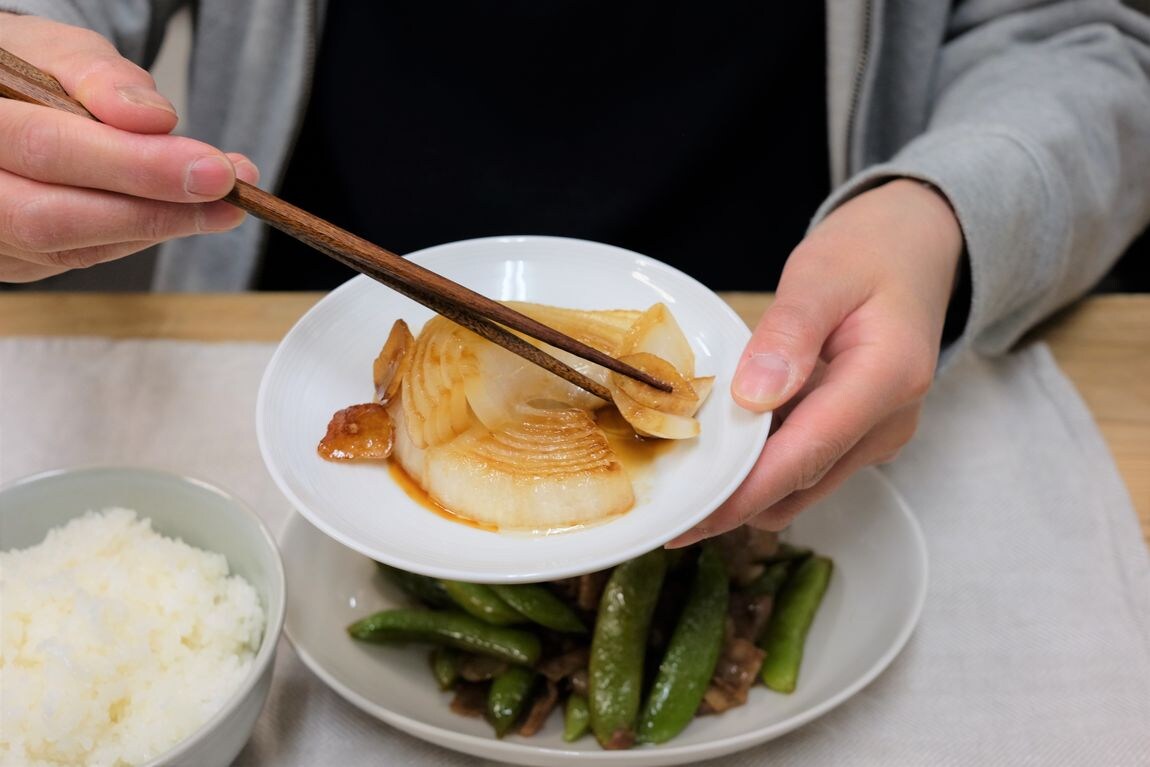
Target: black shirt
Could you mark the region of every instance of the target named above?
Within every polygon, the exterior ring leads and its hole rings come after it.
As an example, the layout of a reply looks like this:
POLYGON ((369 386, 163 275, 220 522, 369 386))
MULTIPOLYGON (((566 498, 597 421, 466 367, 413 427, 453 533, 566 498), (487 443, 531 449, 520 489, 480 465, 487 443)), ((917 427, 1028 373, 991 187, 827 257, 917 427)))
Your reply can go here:
MULTIPOLYGON (((716 289, 773 289, 784 261, 829 189, 826 122, 823 3, 665 2, 625 0, 555 0, 354 2, 331 0, 318 55, 310 104, 280 192, 286 199, 394 252, 404 253, 435 244, 485 235, 542 234, 579 237, 615 244, 673 264, 716 289)), ((352 272, 275 231, 270 235, 256 286, 265 289, 327 289, 349 278, 352 272)))

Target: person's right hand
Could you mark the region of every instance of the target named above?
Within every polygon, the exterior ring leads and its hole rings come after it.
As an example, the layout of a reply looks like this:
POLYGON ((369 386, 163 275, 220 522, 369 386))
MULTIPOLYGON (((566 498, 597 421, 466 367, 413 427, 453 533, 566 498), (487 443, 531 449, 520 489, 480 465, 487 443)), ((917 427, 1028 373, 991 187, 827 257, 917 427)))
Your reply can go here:
POLYGON ((242 222, 244 213, 226 202, 214 202, 229 192, 237 178, 253 183, 259 178, 257 168, 241 154, 229 154, 192 139, 168 135, 179 121, 171 104, 157 92, 151 75, 119 55, 111 43, 94 32, 38 18, 0 12, 0 46, 52 75, 102 123, 52 109, 0 98, 0 281, 26 282, 128 255, 167 239, 234 228, 242 222))

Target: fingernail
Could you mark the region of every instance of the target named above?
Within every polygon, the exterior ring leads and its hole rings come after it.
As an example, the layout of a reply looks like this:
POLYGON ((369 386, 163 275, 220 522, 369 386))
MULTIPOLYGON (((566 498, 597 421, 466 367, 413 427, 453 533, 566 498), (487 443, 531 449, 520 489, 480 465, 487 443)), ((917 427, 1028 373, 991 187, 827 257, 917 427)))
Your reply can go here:
POLYGON ((231 163, 225 158, 214 155, 199 157, 189 165, 186 175, 185 190, 190 194, 215 197, 223 196, 234 186, 234 172, 231 163))
POLYGON ((788 360, 775 353, 759 353, 751 355, 744 360, 734 379, 733 387, 736 395, 744 400, 766 406, 774 406, 783 395, 790 380, 791 370, 788 360))
POLYGON ((235 174, 237 178, 253 184, 258 182, 260 177, 259 169, 255 164, 245 159, 234 162, 235 174))
POLYGON ((153 89, 135 85, 123 85, 116 88, 121 97, 130 103, 141 106, 160 109, 175 115, 176 111, 170 101, 153 89))

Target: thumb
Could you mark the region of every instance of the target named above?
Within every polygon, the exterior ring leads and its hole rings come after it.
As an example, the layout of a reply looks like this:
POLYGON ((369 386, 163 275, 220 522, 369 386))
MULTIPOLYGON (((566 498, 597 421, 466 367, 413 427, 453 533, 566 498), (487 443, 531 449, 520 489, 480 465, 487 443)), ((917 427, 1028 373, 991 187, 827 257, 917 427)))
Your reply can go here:
POLYGON ((110 41, 92 31, 32 16, 0 15, 0 45, 56 78, 66 91, 102 122, 135 133, 166 134, 175 128, 179 118, 172 104, 156 90, 154 80, 148 72, 121 56, 110 41))
POLYGON ((776 409, 800 390, 815 368, 824 344, 844 315, 837 301, 826 295, 826 287, 812 286, 804 281, 788 281, 785 274, 772 304, 763 314, 743 352, 732 380, 731 393, 737 403, 748 410, 759 412, 776 409))

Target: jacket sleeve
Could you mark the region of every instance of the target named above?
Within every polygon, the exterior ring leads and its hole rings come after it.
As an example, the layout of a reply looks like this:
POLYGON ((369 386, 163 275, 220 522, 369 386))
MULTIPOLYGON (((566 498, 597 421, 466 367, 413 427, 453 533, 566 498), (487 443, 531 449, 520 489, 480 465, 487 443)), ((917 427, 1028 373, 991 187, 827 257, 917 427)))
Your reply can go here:
POLYGON ((75 26, 91 29, 112 41, 125 57, 146 68, 150 66, 162 43, 167 23, 175 12, 187 0, 0 0, 0 11, 39 16, 75 26))
POLYGON ((833 194, 816 215, 816 222, 844 201, 893 177, 914 177, 934 184, 949 199, 963 230, 969 261, 971 297, 964 331, 946 355, 968 346, 984 354, 1004 353, 1034 324, 1091 289, 1150 220, 1150 19, 1116 2, 1081 0, 1047 3, 1005 14, 996 0, 969 0, 955 9, 941 50, 928 126, 889 159, 861 171, 833 194))

